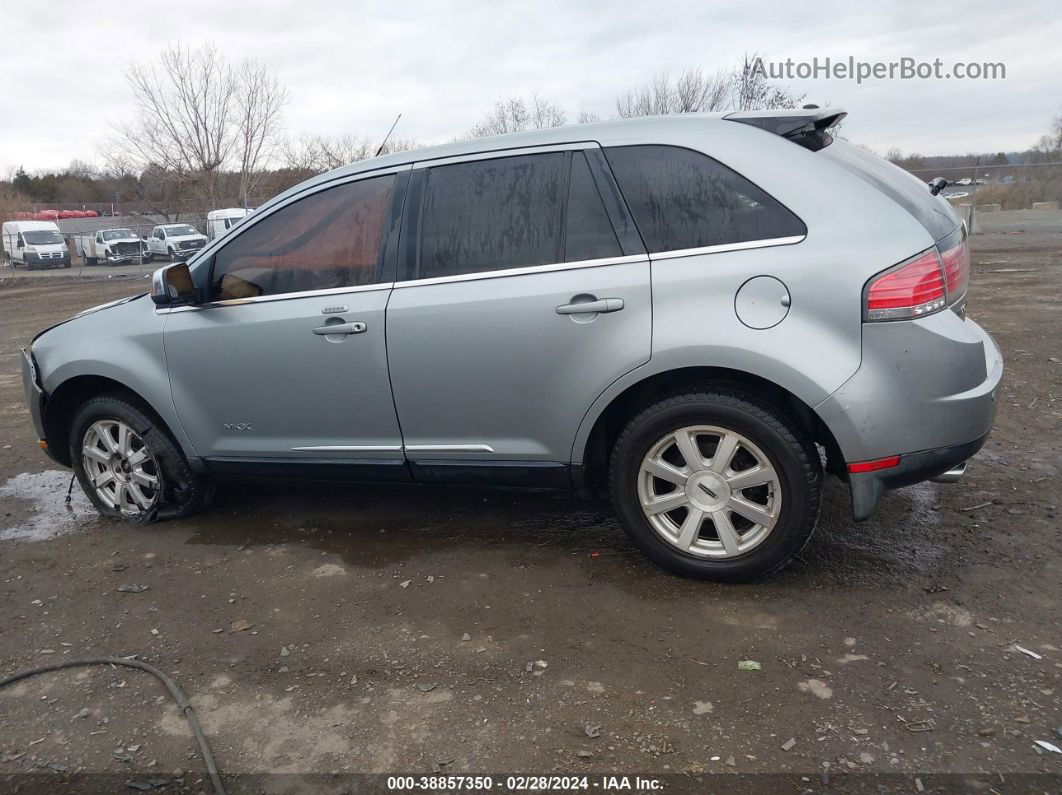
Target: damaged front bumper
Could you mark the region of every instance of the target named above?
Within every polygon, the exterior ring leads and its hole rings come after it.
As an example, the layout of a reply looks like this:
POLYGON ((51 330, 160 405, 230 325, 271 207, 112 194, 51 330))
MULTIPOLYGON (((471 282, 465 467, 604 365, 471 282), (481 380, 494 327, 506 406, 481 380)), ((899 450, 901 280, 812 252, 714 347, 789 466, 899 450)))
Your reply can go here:
POLYGON ((44 410, 47 399, 47 395, 40 384, 35 361, 30 350, 22 349, 23 356, 22 365, 22 377, 26 401, 29 408, 35 432, 41 446, 52 460, 58 461, 48 446, 43 423, 44 410))

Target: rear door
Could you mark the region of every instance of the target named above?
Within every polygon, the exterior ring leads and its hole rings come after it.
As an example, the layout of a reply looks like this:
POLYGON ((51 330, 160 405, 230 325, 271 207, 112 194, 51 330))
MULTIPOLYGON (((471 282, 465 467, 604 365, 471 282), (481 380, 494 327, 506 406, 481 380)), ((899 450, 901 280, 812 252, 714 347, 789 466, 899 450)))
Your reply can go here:
POLYGON ((532 149, 414 165, 403 235, 402 273, 387 310, 388 361, 407 456, 419 480, 462 482, 482 480, 561 486, 568 484, 572 446, 580 421, 596 397, 613 381, 649 359, 651 339, 651 295, 648 257, 625 213, 597 145, 583 144, 570 148, 532 149))

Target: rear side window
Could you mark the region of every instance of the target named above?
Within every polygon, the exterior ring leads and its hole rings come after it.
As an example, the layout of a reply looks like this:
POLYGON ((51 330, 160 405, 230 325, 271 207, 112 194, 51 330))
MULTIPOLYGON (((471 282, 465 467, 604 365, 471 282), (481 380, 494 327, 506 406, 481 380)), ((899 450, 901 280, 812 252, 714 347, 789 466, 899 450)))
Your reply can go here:
POLYGON ((565 231, 565 261, 569 262, 621 256, 622 251, 584 153, 576 150, 572 155, 568 194, 565 231))
POLYGON ((685 148, 657 145, 640 145, 605 149, 607 158, 649 251, 653 253, 804 235, 807 229, 800 219, 762 190, 735 172, 708 156, 685 148))
POLYGON ((212 300, 222 300, 366 285, 376 282, 381 252, 381 241, 395 183, 395 175, 387 175, 341 185, 318 192, 284 207, 238 234, 216 253, 212 277, 212 300))
POLYGON ((418 267, 418 278, 430 278, 556 263, 561 260, 562 196, 566 181, 567 154, 558 152, 478 161, 435 167, 428 170, 422 214, 418 267))

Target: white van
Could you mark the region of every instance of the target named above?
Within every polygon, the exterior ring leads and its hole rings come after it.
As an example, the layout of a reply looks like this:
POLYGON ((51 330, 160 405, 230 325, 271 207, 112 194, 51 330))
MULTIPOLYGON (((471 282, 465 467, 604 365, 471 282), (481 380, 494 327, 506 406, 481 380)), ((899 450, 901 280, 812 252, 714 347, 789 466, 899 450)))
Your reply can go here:
POLYGON ((51 221, 11 221, 3 223, 1 232, 5 264, 13 268, 21 266, 31 269, 42 267, 56 267, 71 268, 71 256, 57 224, 51 221))
POLYGON ((210 210, 207 215, 207 235, 209 240, 213 240, 223 235, 230 229, 234 227, 254 211, 253 209, 237 208, 210 210))

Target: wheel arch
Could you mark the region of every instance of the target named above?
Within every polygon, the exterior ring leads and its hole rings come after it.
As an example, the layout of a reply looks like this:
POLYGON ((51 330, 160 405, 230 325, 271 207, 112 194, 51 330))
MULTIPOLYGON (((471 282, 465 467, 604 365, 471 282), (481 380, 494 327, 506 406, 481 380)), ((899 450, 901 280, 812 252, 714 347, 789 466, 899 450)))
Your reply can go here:
POLYGON ((606 481, 608 458, 615 440, 628 420, 649 404, 666 396, 693 389, 726 388, 750 394, 775 406, 814 442, 823 446, 827 454, 827 470, 836 473, 843 470, 843 458, 833 434, 808 403, 790 390, 760 375, 737 369, 714 366, 685 366, 652 373, 626 386, 605 403, 600 399, 587 415, 580 432, 586 435, 582 441, 577 437, 573 453, 573 466, 578 486, 596 490, 606 481))
POLYGON ((147 413, 172 439, 173 434, 167 423, 143 396, 127 385, 108 377, 97 375, 76 375, 64 381, 50 393, 44 407, 42 420, 49 451, 55 460, 66 466, 72 466, 68 441, 73 420, 79 406, 92 398, 107 394, 123 395, 131 399, 139 408, 147 413))

